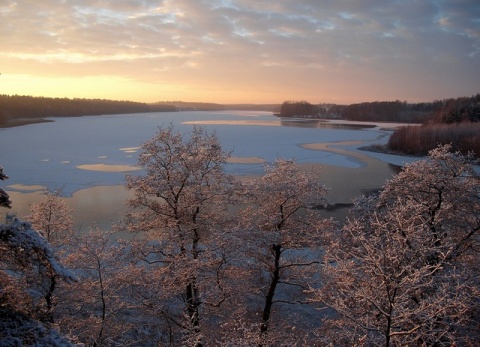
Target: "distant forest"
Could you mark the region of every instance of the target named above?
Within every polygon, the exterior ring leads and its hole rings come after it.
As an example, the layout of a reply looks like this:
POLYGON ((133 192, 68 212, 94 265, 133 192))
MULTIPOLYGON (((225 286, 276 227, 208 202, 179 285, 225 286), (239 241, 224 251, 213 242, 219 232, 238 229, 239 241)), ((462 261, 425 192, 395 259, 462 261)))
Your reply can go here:
POLYGON ((176 111, 176 107, 172 105, 162 104, 150 104, 128 101, 117 101, 101 99, 59 98, 36 97, 15 95, 11 96, 5 95, 0 95, 0 126, 13 126, 26 123, 30 123, 34 120, 40 120, 47 117, 56 117, 60 116, 65 117, 94 115, 113 114, 143 113, 147 112, 176 111))
POLYGON ((284 117, 298 117, 336 119, 344 119, 354 121, 392 122, 409 123, 420 123, 422 126, 404 126, 393 133, 386 147, 381 149, 386 151, 397 152, 413 155, 425 155, 440 144, 451 144, 454 151, 460 151, 464 153, 472 152, 480 159, 480 94, 470 97, 463 97, 423 103, 410 103, 398 101, 368 102, 349 105, 342 105, 326 104, 314 105, 304 101, 287 101, 282 104, 279 116, 284 117))
POLYGON ((144 103, 128 101, 118 101, 102 99, 64 98, 55 98, 24 96, 16 95, 11 96, 7 95, 0 95, 0 127, 13 126, 35 122, 44 121, 44 118, 51 117, 68 117, 81 116, 154 112, 199 111, 243 110, 248 111, 252 110, 274 112, 280 110, 280 104, 222 104, 193 102, 171 101, 152 103, 144 103))
POLYGON ((299 117, 318 118, 341 119, 356 121, 371 121, 376 122, 381 121, 411 123, 426 123, 428 122, 453 123, 465 121, 476 122, 480 121, 480 94, 470 97, 464 97, 433 101, 434 102, 410 103, 403 101, 387 101, 367 102, 348 105, 324 104, 315 105, 305 101, 285 101, 281 106, 279 116, 284 117, 299 117))
POLYGON ((218 111, 233 110, 256 111, 279 112, 281 104, 227 104, 209 103, 195 102, 173 101, 165 101, 153 104, 153 106, 172 105, 176 107, 178 111, 218 111))

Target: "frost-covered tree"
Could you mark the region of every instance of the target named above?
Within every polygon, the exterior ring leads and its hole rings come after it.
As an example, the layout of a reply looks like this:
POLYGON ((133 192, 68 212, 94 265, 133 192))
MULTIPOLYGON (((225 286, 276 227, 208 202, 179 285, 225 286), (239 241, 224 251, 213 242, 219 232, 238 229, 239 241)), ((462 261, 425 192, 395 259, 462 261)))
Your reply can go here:
POLYGON ((67 331, 77 336, 78 340, 89 345, 98 346, 115 346, 134 344, 148 346, 156 343, 148 343, 145 339, 149 337, 141 332, 148 330, 147 322, 143 318, 142 312, 137 307, 131 291, 132 286, 135 282, 141 269, 131 263, 130 250, 130 242, 116 240, 115 234, 92 227, 89 232, 76 234, 71 239, 65 262, 77 275, 79 281, 60 286, 58 293, 59 302, 56 308, 56 321, 62 331, 67 331))
MULTIPOLYGON (((31 223, 33 228, 43 235, 50 244, 56 256, 61 248, 72 241, 73 227, 72 209, 68 207, 64 199, 60 198, 61 191, 46 192, 45 197, 41 201, 30 206, 31 214, 23 218, 31 223)), ((58 278, 57 274, 49 269, 45 269, 43 273, 31 276, 31 290, 35 289, 40 293, 44 300, 44 312, 49 321, 53 322, 54 294, 57 286, 58 278)))
POLYGON ((48 242, 40 233, 33 229, 29 223, 20 221, 16 217, 9 215, 7 218, 7 223, 1 225, 0 241, 2 242, 2 260, 7 263, 16 264, 20 266, 35 266, 39 264, 50 269, 64 278, 71 279, 73 275, 55 258, 52 248, 48 242))
POLYGON ((388 182, 377 199, 362 199, 357 202, 353 217, 340 232, 333 234, 326 257, 329 261, 323 270, 324 286, 316 290, 317 300, 324 302, 336 311, 336 318, 326 319, 322 335, 330 344, 349 346, 353 344, 393 346, 416 345, 442 346, 478 344, 480 340, 479 328, 480 248, 479 240, 480 224, 480 179, 473 169, 471 159, 458 153, 451 153, 448 145, 431 151, 428 159, 406 165, 402 172, 388 182))
MULTIPOLYGON (((129 203, 135 210, 127 217, 127 226, 130 231, 148 233, 152 240, 141 255, 147 263, 157 266, 158 275, 157 282, 161 284, 162 290, 158 297, 179 298, 183 304, 183 314, 170 316, 175 325, 180 328, 191 345, 202 346, 201 309, 208 301, 221 301, 222 294, 212 288, 220 289, 216 275, 224 262, 224 258, 217 242, 218 230, 224 227, 228 199, 231 199, 232 178, 224 172, 224 165, 230 154, 223 151, 215 134, 210 134, 200 127, 195 126, 189 136, 178 133, 171 127, 161 128, 153 138, 142 145, 142 150, 137 164, 144 169, 144 175, 129 175, 126 179, 126 187, 134 191, 135 196, 129 203), (182 322, 182 315, 187 319, 182 322)), ((168 307, 171 313, 172 304, 168 307)))
MULTIPOLYGON (((6 193, 4 189, 0 187, 0 207, 4 207, 11 208, 11 201, 8 194, 6 193)), ((8 179, 8 177, 3 171, 3 169, 0 165, 0 181, 2 181, 8 179)))
MULTIPOLYGON (((319 177, 313 173, 304 171, 291 160, 279 159, 272 166, 266 165, 264 176, 245 182, 246 207, 240 211, 241 221, 238 234, 241 246, 246 255, 244 262, 251 272, 250 281, 250 288, 245 294, 251 301, 246 304, 251 306, 255 302, 260 306, 258 317, 256 334, 249 334, 255 339, 248 341, 263 345, 276 342, 285 342, 292 322, 282 318, 278 306, 305 302, 302 292, 306 287, 308 276, 313 274, 307 271, 318 262, 315 256, 322 244, 323 233, 332 227, 332 221, 321 217, 318 210, 313 209, 313 205, 325 205, 327 189, 319 182, 319 177), (252 293, 257 293, 258 300, 253 299, 252 293)), ((302 334, 290 334, 290 338, 303 338, 302 334)), ((296 317, 297 322, 303 320, 296 317)), ((288 316, 293 320, 293 315, 288 316)))
MULTIPOLYGON (((40 275, 48 272, 67 282, 72 282, 76 280, 76 276, 62 265, 55 256, 53 249, 43 235, 32 228, 31 224, 18 220, 14 215, 7 215, 6 224, 0 224, 0 339, 2 346, 29 346, 33 345, 58 346, 74 346, 69 340, 50 327, 50 319, 45 319, 44 315, 36 310, 30 290, 30 279, 32 274, 40 275)), ((7 193, 0 187, 0 207, 11 207, 11 202, 7 193)), ((0 180, 8 179, 0 166, 0 180)))
POLYGON ((19 221, 14 217, 9 217, 6 224, 0 225, 0 276, 2 280, 0 284, 0 339, 5 346, 26 346, 34 343, 55 346, 69 346, 70 342, 48 326, 49 319, 45 319, 43 313, 36 311, 33 299, 30 295, 30 290, 29 280, 32 273, 42 274, 46 272, 53 273, 60 279, 71 282, 76 280, 75 275, 64 267, 55 257, 51 247, 43 236, 31 228, 29 223, 19 221))
POLYGON ((72 215, 73 211, 67 204, 65 200, 61 196, 61 191, 59 190, 53 192, 47 191, 44 198, 40 202, 32 204, 30 207, 31 214, 25 217, 32 225, 34 228, 42 233, 50 244, 57 248, 68 242, 73 232, 73 219, 72 215))

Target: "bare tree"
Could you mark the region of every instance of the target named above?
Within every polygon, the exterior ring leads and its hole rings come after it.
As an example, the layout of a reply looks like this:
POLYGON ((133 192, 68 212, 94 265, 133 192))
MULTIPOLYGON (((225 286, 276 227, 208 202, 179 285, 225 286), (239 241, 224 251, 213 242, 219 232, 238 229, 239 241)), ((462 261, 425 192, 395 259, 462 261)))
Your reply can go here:
POLYGON ((252 275, 250 280, 254 287, 250 289, 251 293, 261 293, 259 321, 257 327, 257 337, 254 341, 259 345, 269 344, 275 341, 285 341, 290 322, 280 319, 277 311, 276 320, 273 315, 276 305, 302 303, 302 292, 306 287, 306 278, 313 273, 306 274, 305 271, 318 262, 316 256, 322 244, 322 233, 332 226, 332 221, 321 218, 317 210, 312 209, 313 205, 326 204, 327 189, 319 183, 319 177, 312 173, 303 171, 292 160, 278 159, 273 166, 266 166, 266 174, 245 184, 246 207, 240 211, 241 218, 239 236, 243 241, 242 247, 246 255, 245 265, 251 264, 252 275))
POLYGON ((60 286, 58 295, 59 301, 56 311, 58 317, 57 322, 63 331, 67 331, 75 335, 81 341, 90 345, 97 346, 126 345, 130 343, 149 345, 146 340, 147 336, 141 332, 148 330, 148 322, 143 320, 142 312, 138 308, 133 298, 131 291, 142 269, 132 263, 130 254, 131 242, 127 241, 117 240, 114 234, 92 227, 89 232, 75 235, 71 239, 65 262, 76 273, 79 280, 74 283, 60 286))
POLYGON ((230 154, 223 151, 215 134, 209 134, 202 128, 195 126, 187 139, 171 127, 160 128, 157 134, 149 141, 143 144, 138 164, 144 169, 144 176, 127 176, 126 188, 134 190, 135 196, 129 203, 135 210, 130 214, 127 223, 128 231, 149 233, 153 241, 148 244, 149 250, 142 255, 146 263, 161 264, 158 281, 162 283, 163 295, 169 293, 171 297, 181 298, 187 323, 182 323, 172 317, 182 329, 189 344, 202 347, 203 339, 201 328, 200 309, 208 300, 207 296, 211 287, 219 288, 216 277, 208 275, 209 270, 215 273, 222 267, 224 259, 216 241, 217 231, 225 226, 223 218, 226 213, 233 183, 232 178, 223 171, 223 167, 230 154))
POLYGON ((68 241, 73 233, 73 219, 72 215, 73 211, 67 204, 65 200, 61 196, 61 190, 57 190, 53 192, 47 191, 44 198, 39 202, 31 205, 30 210, 31 214, 24 218, 31 223, 34 228, 42 233, 51 245, 52 244, 56 248, 61 247, 64 243, 68 241))
POLYGON ((402 172, 387 183, 378 199, 362 199, 357 202, 354 218, 340 231, 332 235, 326 258, 329 262, 324 269, 324 286, 315 290, 317 300, 325 303, 334 309, 336 314, 325 321, 322 335, 327 341, 336 345, 348 345, 357 344, 387 346, 420 345, 445 346, 470 344, 478 344, 480 340, 478 312, 479 276, 480 185, 479 177, 473 170, 469 158, 457 153, 450 153, 448 145, 431 151, 428 159, 406 165, 402 172))

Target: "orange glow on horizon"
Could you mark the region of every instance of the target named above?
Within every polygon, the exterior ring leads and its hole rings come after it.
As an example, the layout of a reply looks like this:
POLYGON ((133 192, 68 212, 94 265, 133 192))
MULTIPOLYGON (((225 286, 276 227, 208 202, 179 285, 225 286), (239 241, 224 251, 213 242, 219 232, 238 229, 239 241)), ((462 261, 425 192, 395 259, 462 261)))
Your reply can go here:
POLYGON ((212 88, 198 89, 194 86, 142 82, 118 76, 56 77, 29 75, 1 74, 0 79, 0 94, 13 95, 25 95, 38 97, 99 99, 124 100, 139 102, 152 103, 163 101, 176 101, 207 102, 223 104, 279 104, 288 100, 304 100, 314 103, 331 103, 344 104, 367 101, 360 96, 340 98, 333 95, 329 92, 324 93, 316 92, 311 95, 300 93, 296 95, 285 91, 283 86, 279 86, 278 90, 263 92, 256 90, 247 91, 243 90, 234 91, 230 90, 216 90, 212 88), (317 94, 326 95, 320 99, 317 94))
POLYGON ((210 102, 224 104, 279 104, 283 102, 304 100, 313 103, 349 104, 358 102, 399 100, 411 102, 425 102, 463 96, 472 96, 480 91, 480 78, 473 71, 480 71, 480 41, 474 2, 439 3, 434 6, 419 6, 420 0, 404 3, 389 1, 362 6, 352 2, 331 2, 327 4, 312 2, 307 6, 293 0, 278 2, 260 2, 251 0, 209 1, 200 4, 197 0, 169 1, 132 1, 108 2, 71 0, 53 2, 16 0, 0 2, 2 40, 0 44, 0 94, 54 97, 125 100, 151 103, 161 101, 210 102))

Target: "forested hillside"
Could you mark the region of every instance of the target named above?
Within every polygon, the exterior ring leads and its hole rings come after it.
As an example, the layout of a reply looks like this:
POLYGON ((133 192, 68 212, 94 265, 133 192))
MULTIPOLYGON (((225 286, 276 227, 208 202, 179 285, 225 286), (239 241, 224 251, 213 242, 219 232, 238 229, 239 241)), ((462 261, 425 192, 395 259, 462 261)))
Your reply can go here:
POLYGON ((5 95, 0 95, 0 126, 15 125, 22 121, 50 117, 64 116, 63 117, 92 115, 113 114, 141 113, 145 112, 176 111, 174 106, 165 104, 159 105, 151 105, 142 103, 127 101, 118 101, 99 99, 80 99, 54 98, 23 96, 15 95, 11 96, 5 95))

